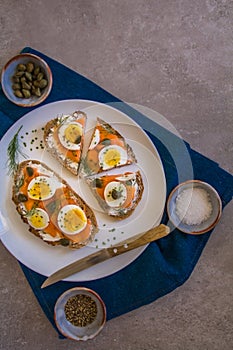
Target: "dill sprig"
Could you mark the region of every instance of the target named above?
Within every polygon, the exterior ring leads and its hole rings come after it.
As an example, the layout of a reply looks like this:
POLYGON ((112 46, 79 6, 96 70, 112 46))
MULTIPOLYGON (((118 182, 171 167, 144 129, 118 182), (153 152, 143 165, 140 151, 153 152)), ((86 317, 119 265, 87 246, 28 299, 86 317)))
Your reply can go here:
POLYGON ((16 172, 18 168, 18 163, 19 155, 24 156, 22 157, 26 158, 26 156, 21 150, 18 135, 23 126, 21 126, 16 133, 10 142, 7 149, 7 154, 8 158, 7 163, 8 171, 8 175, 12 175, 13 176, 16 172))

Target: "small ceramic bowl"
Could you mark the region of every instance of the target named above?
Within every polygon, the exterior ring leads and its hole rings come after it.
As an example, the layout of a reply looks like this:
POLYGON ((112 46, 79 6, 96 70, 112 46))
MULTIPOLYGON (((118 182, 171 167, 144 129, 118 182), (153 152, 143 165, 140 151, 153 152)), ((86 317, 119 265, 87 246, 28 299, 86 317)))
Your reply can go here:
POLYGON ((51 90, 53 81, 52 74, 50 68, 46 62, 41 58, 33 54, 26 53, 22 53, 10 59, 5 65, 2 70, 1 75, 1 83, 3 91, 5 95, 10 101, 19 106, 24 107, 32 107, 37 105, 43 102, 48 96, 51 90), (28 98, 20 97, 15 96, 12 86, 14 84, 13 77, 16 71, 19 64, 26 64, 31 61, 35 67, 39 66, 43 74, 44 72, 44 77, 47 81, 47 86, 41 89, 41 96, 32 95, 28 98))
POLYGON ((106 322, 106 308, 104 303, 100 296, 93 290, 83 287, 75 287, 64 292, 58 299, 55 305, 54 312, 54 318, 58 329, 67 338, 79 341, 85 341, 94 338, 103 328, 106 322), (90 317, 85 315, 90 315, 90 306, 93 310, 90 317))
POLYGON ((190 234, 202 234, 214 228, 220 219, 222 211, 222 202, 216 190, 209 184, 199 180, 190 180, 176 186, 168 197, 167 206, 167 210, 168 216, 173 225, 183 232, 190 234), (187 194, 193 193, 189 203, 187 206, 187 194))

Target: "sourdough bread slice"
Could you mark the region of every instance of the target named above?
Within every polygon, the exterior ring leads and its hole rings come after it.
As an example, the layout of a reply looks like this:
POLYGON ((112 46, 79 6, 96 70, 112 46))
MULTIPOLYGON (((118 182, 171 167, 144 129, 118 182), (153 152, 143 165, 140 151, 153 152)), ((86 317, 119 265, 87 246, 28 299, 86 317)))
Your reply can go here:
POLYGON ((12 199, 21 218, 28 226, 29 231, 41 239, 45 242, 54 246, 59 245, 67 246, 71 248, 80 248, 92 241, 98 230, 97 221, 94 213, 84 200, 70 187, 68 183, 45 164, 37 160, 26 160, 19 164, 18 169, 15 175, 12 190, 12 199))
POLYGON ((101 172, 110 170, 114 168, 117 168, 137 162, 136 157, 132 149, 125 139, 113 126, 101 119, 97 117, 97 122, 93 132, 89 146, 85 156, 82 162, 80 173, 83 177, 88 176, 101 173, 101 172))
POLYGON ((127 172, 120 174, 109 174, 96 177, 87 177, 86 181, 91 190, 98 202, 103 211, 108 215, 119 219, 123 219, 131 215, 139 203, 141 199, 143 194, 144 188, 142 177, 140 171, 134 172, 127 172))
POLYGON ((57 117, 46 124, 44 130, 44 140, 46 148, 60 163, 72 173, 76 175, 78 174, 82 154, 84 139, 84 134, 86 122, 86 114, 80 111, 76 111, 71 115, 64 115, 57 117))

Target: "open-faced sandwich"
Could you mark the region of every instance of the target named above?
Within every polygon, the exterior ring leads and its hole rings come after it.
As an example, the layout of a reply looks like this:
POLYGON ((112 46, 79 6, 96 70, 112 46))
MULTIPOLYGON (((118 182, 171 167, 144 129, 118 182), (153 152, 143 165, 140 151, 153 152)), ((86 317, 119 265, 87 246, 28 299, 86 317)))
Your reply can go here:
POLYGON ((79 168, 82 152, 84 140, 84 131, 86 123, 86 114, 80 111, 76 111, 71 115, 63 115, 56 118, 50 121, 45 125, 44 132, 44 139, 47 150, 66 168, 71 172, 77 176, 79 168))
POLYGON ((96 217, 92 210, 78 194, 74 192, 64 179, 60 177, 46 165, 36 160, 28 160, 20 163, 14 179, 12 198, 23 221, 29 225, 29 231, 46 242, 52 245, 59 245, 68 246, 74 248, 80 248, 86 245, 93 240, 94 236, 98 232, 96 217))
POLYGON ((94 195, 103 211, 109 215, 115 217, 119 219, 123 219, 131 215, 141 199, 143 192, 144 188, 142 178, 140 172, 136 171, 137 172, 128 172, 121 174, 109 175, 104 175, 92 178, 85 178, 94 195))
POLYGON ((88 150, 85 157, 82 162, 81 175, 86 176, 92 175, 118 167, 131 164, 136 162, 136 158, 132 149, 127 143, 124 137, 111 125, 99 118, 97 118, 97 122, 92 135, 88 150))

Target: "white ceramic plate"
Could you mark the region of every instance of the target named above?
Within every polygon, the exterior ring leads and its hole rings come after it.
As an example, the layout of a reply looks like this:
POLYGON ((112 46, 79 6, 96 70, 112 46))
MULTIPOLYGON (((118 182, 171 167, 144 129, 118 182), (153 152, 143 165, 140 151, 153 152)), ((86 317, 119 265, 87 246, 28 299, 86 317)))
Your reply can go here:
MULTIPOLYGON (((166 194, 166 182, 162 164, 159 155, 152 142, 144 132, 133 120, 123 113, 107 105, 85 100, 64 100, 45 105, 28 113, 19 120, 9 129, 0 142, 0 166, 3 171, 1 180, 2 184, 2 191, 0 201, 0 210, 8 226, 8 230, 1 238, 3 244, 18 260, 33 270, 44 275, 48 276, 60 268, 72 262, 90 254, 97 249, 109 246, 131 237, 160 223, 165 204, 166 194), (140 169, 143 179, 145 188, 142 199, 135 211, 128 219, 117 221, 108 217, 102 213, 96 201, 83 181, 62 168, 60 164, 43 148, 43 126, 58 115, 71 113, 76 110, 82 110, 87 113, 88 118, 87 127, 86 149, 92 131, 98 116, 110 123, 121 132, 135 152, 138 162, 137 166, 131 166, 126 169, 140 169), (45 163, 67 181, 76 192, 80 194, 95 212, 100 230, 91 245, 78 250, 71 250, 64 247, 55 247, 51 246, 29 233, 27 225, 22 222, 11 199, 12 178, 8 174, 8 170, 6 166, 7 158, 7 147, 20 126, 23 126, 19 134, 22 151, 31 159, 37 159, 45 163)), ((141 247, 137 249, 92 267, 67 278, 68 281, 84 281, 93 280, 107 276, 122 269, 138 257, 146 247, 141 247)))

